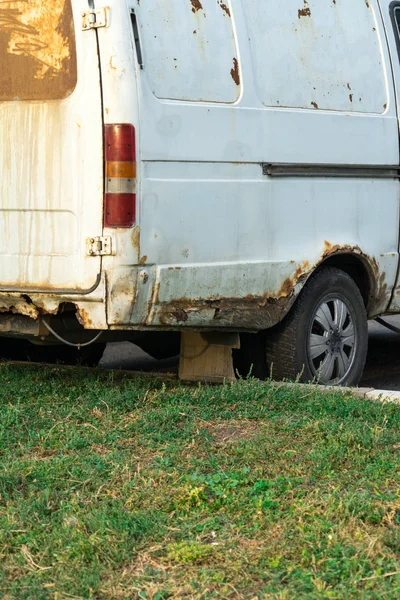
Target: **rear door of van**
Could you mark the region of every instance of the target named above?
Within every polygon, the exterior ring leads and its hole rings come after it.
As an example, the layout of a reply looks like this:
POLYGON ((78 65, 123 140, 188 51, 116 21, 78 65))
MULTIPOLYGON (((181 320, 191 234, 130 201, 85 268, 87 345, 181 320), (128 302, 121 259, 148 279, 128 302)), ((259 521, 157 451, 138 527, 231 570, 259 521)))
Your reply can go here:
POLYGON ((90 255, 90 250, 96 247, 96 238, 102 235, 103 217, 103 137, 102 106, 96 30, 84 30, 82 13, 89 9, 89 0, 14 0, 0 2, 0 291, 28 291, 60 293, 87 293, 96 288, 100 280, 101 257, 90 255), (95 240, 93 248, 87 246, 89 239, 95 240))

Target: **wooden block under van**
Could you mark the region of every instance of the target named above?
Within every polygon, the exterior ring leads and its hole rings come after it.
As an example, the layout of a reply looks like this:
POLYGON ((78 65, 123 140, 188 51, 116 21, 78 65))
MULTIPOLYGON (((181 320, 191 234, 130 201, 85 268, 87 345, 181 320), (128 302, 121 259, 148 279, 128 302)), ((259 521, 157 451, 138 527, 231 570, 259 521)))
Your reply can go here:
POLYGON ((179 374, 180 380, 187 381, 214 383, 222 383, 225 381, 235 381, 235 376, 232 357, 232 350, 240 348, 240 341, 239 334, 227 333, 205 333, 183 332, 182 336, 179 374))

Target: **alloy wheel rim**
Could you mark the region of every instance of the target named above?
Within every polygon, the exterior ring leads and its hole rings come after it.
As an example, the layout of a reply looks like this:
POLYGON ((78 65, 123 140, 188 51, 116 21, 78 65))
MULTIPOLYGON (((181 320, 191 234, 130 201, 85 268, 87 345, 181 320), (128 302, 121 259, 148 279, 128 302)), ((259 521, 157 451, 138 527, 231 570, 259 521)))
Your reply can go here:
POLYGON ((353 365, 357 346, 356 326, 352 313, 344 300, 337 298, 326 299, 319 305, 314 314, 311 324, 308 342, 308 360, 313 376, 321 383, 327 385, 338 385, 345 380, 353 365))

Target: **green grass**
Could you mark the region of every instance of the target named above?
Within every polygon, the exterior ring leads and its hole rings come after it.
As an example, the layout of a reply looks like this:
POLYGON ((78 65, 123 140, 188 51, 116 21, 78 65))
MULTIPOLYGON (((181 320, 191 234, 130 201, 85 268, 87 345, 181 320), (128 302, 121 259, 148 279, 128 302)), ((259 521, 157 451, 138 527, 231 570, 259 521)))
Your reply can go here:
POLYGON ((276 599, 321 598, 398 598, 400 594, 400 407, 355 399, 351 395, 321 394, 317 389, 277 388, 253 380, 223 387, 185 387, 175 382, 163 383, 92 371, 4 366, 0 366, 0 597, 7 600, 80 598, 98 600, 144 598, 272 598, 276 599))

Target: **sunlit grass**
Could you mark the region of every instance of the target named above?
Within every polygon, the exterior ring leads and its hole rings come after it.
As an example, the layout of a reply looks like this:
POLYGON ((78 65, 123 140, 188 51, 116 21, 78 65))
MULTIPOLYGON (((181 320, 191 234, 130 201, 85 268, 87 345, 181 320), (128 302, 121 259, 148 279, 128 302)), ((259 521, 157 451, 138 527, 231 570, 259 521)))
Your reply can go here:
POLYGON ((213 598, 397 598, 400 594, 400 408, 337 394, 322 394, 316 389, 275 387, 252 380, 222 387, 192 386, 129 378, 94 371, 4 366, 0 366, 0 597, 7 599, 50 599, 213 598))

